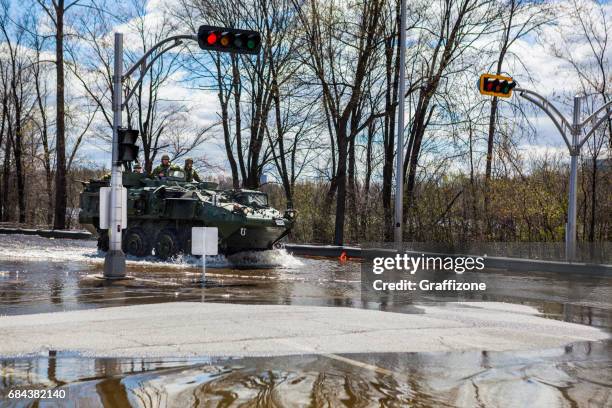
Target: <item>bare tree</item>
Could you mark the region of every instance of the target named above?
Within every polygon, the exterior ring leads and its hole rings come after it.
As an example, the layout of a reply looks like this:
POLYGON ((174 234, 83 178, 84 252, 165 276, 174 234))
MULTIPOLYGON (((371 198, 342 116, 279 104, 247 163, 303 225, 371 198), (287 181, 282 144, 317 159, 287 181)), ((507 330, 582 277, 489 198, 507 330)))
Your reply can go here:
POLYGON ((31 111, 30 100, 30 84, 27 78, 31 64, 29 64, 23 51, 26 33, 24 28, 25 24, 13 24, 11 29, 9 13, 9 4, 4 1, 2 18, 0 25, 8 52, 8 82, 9 100, 12 106, 13 120, 9 116, 8 133, 12 133, 11 142, 13 149, 17 187, 17 200, 19 212, 18 221, 23 224, 26 220, 25 185, 25 176, 23 168, 23 155, 24 125, 31 111))
POLYGON ((45 72, 42 66, 45 62, 41 57, 44 45, 44 39, 35 34, 32 39, 32 43, 35 54, 35 59, 31 62, 35 88, 38 113, 40 120, 38 124, 43 150, 42 161, 45 172, 46 191, 47 199, 47 224, 52 226, 54 211, 53 188, 53 174, 51 152, 49 140, 49 126, 47 114, 47 101, 48 95, 45 72))
POLYGON ((2 121, 0 127, 0 148, 2 148, 2 142, 4 142, 2 174, 2 182, 0 185, 0 220, 6 222, 9 216, 8 199, 8 192, 10 172, 10 162, 12 142, 12 136, 10 131, 6 131, 10 124, 9 101, 9 90, 8 85, 10 81, 8 68, 4 59, 0 57, 0 77, 2 84, 2 121))
MULTIPOLYGON (((430 14, 426 20, 426 24, 432 24, 424 31, 418 51, 421 55, 420 62, 423 80, 420 86, 411 121, 410 130, 403 171, 406 175, 407 184, 405 200, 409 203, 408 210, 415 202, 415 186, 419 160, 425 132, 434 117, 436 106, 435 102, 436 94, 442 81, 446 81, 450 71, 450 67, 462 63, 464 67, 455 67, 456 70, 463 70, 469 64, 461 59, 465 52, 470 49, 471 45, 490 30, 493 20, 496 5, 489 0, 445 0, 440 3, 440 8, 434 16, 430 14), (429 45, 433 42, 435 44, 431 50, 429 45)), ((408 223, 410 237, 414 231, 412 224, 408 223)), ((405 211, 405 216, 409 216, 409 211, 405 211)))
POLYGON ((55 204, 54 223, 53 227, 56 229, 64 229, 66 226, 66 215, 67 191, 66 168, 65 125, 65 110, 64 57, 64 23, 65 13, 71 8, 78 4, 80 0, 74 0, 67 3, 63 0, 36 0, 40 6, 48 16, 55 29, 54 38, 55 38, 56 90, 55 96, 56 102, 56 121, 55 125, 56 129, 55 146, 56 161, 55 182, 55 204))
MULTIPOLYGON (((498 75, 502 74, 505 61, 508 56, 518 58, 518 56, 512 54, 510 49, 516 41, 526 36, 546 23, 550 20, 550 16, 546 3, 533 5, 535 4, 521 0, 509 0, 501 7, 499 18, 501 31, 500 35, 499 48, 497 60, 495 66, 494 73, 498 75)), ((484 202, 485 218, 489 219, 489 211, 490 193, 489 188, 492 172, 493 153, 496 128, 496 123, 498 119, 498 112, 499 98, 494 96, 491 100, 488 129, 486 164, 485 173, 484 202)))
MULTIPOLYGON (((114 24, 123 23, 127 28, 126 37, 130 44, 124 48, 126 65, 130 66, 155 44, 171 35, 175 28, 168 14, 164 12, 159 16, 151 17, 147 16, 147 2, 142 0, 133 0, 128 10, 119 17, 98 6, 90 8, 90 12, 81 16, 78 22, 80 42, 67 47, 74 63, 69 65, 71 71, 83 87, 96 111, 100 114, 103 120, 97 124, 96 131, 103 140, 111 142, 112 119, 111 101, 113 54, 113 44, 109 35, 114 24), (138 39, 137 43, 128 39, 138 39)), ((189 109, 186 103, 163 96, 164 87, 172 84, 172 76, 178 68, 177 59, 181 52, 169 52, 158 58, 159 49, 149 57, 149 61, 156 60, 141 83, 134 84, 139 72, 125 82, 127 93, 135 85, 133 96, 127 105, 127 127, 138 129, 142 144, 142 151, 145 171, 151 172, 156 158, 159 152, 176 147, 176 132, 179 128, 186 133, 182 134, 183 141, 176 158, 184 155, 200 146, 208 138, 208 132, 214 128, 210 123, 194 126, 184 126, 185 116, 189 109)))
POLYGON ((338 155, 335 176, 331 183, 328 196, 333 196, 337 191, 334 240, 335 244, 342 244, 344 240, 345 213, 347 193, 347 170, 349 147, 358 133, 364 129, 374 117, 363 112, 364 90, 367 74, 373 67, 376 61, 377 40, 382 30, 381 20, 383 1, 374 1, 360 3, 354 16, 354 21, 341 21, 350 12, 341 9, 341 5, 331 2, 325 5, 313 0, 302 4, 296 4, 296 11, 299 15, 304 32, 304 49, 308 51, 303 56, 303 61, 312 71, 322 90, 323 101, 335 139, 338 155), (347 27, 352 27, 354 31, 347 31, 347 27))

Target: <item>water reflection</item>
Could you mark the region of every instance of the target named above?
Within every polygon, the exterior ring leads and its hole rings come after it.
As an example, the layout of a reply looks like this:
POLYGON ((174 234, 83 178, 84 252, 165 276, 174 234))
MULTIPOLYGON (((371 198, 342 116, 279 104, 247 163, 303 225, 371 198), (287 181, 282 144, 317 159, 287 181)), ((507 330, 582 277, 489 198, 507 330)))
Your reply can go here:
MULTIPOLYGON (((67 389, 73 406, 230 406, 450 406, 607 406, 612 384, 612 342, 574 344, 560 349, 507 353, 480 351, 445 353, 411 353, 329 356, 308 355, 287 357, 241 359, 91 359, 51 352, 48 356, 0 360, 0 397, 16 387, 36 386, 67 389)), ((36 243, 23 252, 24 242, 18 241, 0 244, 0 315, 34 313, 177 301, 310 305, 353 307, 412 313, 424 313, 410 299, 390 293, 373 300, 361 295, 360 263, 313 258, 296 258, 281 252, 235 260, 235 264, 218 258, 206 269, 210 284, 202 285, 200 266, 192 258, 169 263, 130 261, 129 268, 135 279, 110 284, 95 277, 101 270, 103 258, 95 249, 95 243, 46 241, 37 238, 36 243), (18 249, 28 262, 10 256, 18 249)), ((544 317, 605 328, 612 328, 612 279, 568 276, 541 273, 519 274, 492 270, 474 278, 495 281, 493 289, 475 299, 523 304, 536 307, 544 317), (580 298, 570 296, 577 291, 580 298)), ((0 406, 23 406, 33 402, 4 400, 0 406)), ((434 302, 439 300, 427 297, 419 302, 434 302)))
MULTIPOLYGON (((174 407, 219 406, 313 406, 343 406, 352 407, 375 406, 588 406, 606 406, 612 384, 610 365, 611 341, 595 343, 576 343, 562 348, 523 352, 498 352, 476 351, 441 353, 415 353, 331 355, 310 355, 269 358, 166 360, 144 359, 92 359, 51 355, 45 358, 4 360, 0 364, 2 372, 0 395, 5 395, 9 389, 32 387, 56 387, 67 390, 72 406, 147 407, 164 405, 174 407)), ((20 401, 22 406, 35 402, 20 401)))
MULTIPOLYGON (((354 307, 414 313, 421 313, 413 305, 414 301, 427 303, 441 301, 432 297, 416 299, 394 293, 382 294, 373 300, 363 296, 360 286, 360 265, 354 262, 344 263, 321 259, 301 258, 301 267, 287 267, 280 265, 273 268, 237 269, 224 267, 207 269, 208 284, 202 286, 200 269, 194 266, 168 267, 161 266, 136 268, 135 279, 110 283, 98 278, 101 269, 94 265, 73 263, 63 264, 39 262, 8 262, 0 260, 0 315, 24 314, 175 301, 224 302, 254 304, 283 304, 354 307)), ((544 273, 519 276, 501 271, 489 271, 485 279, 497 282, 484 295, 474 299, 525 304, 535 307, 546 317, 604 328, 612 328, 611 278, 598 278, 592 282, 587 277, 578 283, 573 277, 557 277, 552 283, 544 273), (589 297, 578 301, 569 300, 560 294, 578 285, 588 286, 589 297)))

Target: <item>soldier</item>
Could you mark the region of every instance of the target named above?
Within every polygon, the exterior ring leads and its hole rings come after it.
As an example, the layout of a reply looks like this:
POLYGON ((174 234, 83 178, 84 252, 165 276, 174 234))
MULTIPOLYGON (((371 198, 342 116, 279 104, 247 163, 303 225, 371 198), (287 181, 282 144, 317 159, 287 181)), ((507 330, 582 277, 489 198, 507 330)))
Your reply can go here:
POLYGON ((157 177, 168 177, 169 175, 170 170, 172 170, 176 169, 176 166, 172 165, 170 162, 169 156, 167 154, 163 154, 161 158, 161 164, 156 167, 152 172, 152 176, 157 177))
POLYGON ((154 171, 150 174, 154 177, 166 177, 170 176, 170 170, 180 170, 180 167, 170 163, 170 157, 165 153, 162 157, 162 164, 161 164, 152 170, 154 171))
POLYGON ((193 159, 188 157, 185 161, 184 171, 185 175, 185 181, 190 182, 194 181, 199 182, 201 182, 201 180, 195 169, 193 169, 193 159))

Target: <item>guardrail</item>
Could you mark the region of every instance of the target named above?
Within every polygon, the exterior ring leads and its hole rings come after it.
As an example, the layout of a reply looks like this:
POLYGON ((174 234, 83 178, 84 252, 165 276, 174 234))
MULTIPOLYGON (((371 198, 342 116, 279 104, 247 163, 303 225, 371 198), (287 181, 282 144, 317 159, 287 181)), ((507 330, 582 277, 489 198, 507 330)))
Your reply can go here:
MULTIPOLYGON (((485 261, 485 266, 496 269, 505 269, 513 271, 530 272, 548 272, 570 274, 580 274, 612 276, 612 265, 580 262, 573 262, 542 260, 535 260, 522 258, 500 257, 496 257, 488 256, 485 261)), ((344 253, 347 258, 366 258, 370 259, 374 257, 393 257, 398 251, 391 249, 369 249, 363 249, 358 247, 322 245, 285 244, 285 248, 291 253, 296 255, 309 256, 334 257, 339 258, 344 253)), ((412 251, 404 252, 410 256, 418 257, 423 254, 426 256, 445 256, 456 257, 465 255, 412 251)))

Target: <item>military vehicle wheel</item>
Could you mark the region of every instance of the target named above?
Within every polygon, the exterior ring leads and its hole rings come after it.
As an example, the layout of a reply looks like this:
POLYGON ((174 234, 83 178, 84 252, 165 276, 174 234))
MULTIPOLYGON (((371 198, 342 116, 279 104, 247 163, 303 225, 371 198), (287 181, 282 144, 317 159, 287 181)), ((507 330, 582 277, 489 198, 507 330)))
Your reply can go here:
POLYGON ((102 251, 107 252, 109 249, 109 240, 108 231, 104 230, 99 232, 97 244, 97 248, 102 251))
POLYGON ((144 231, 140 228, 130 228, 127 232, 124 239, 124 248, 125 252, 131 255, 138 257, 142 257, 147 256, 151 254, 151 244, 144 231))
POLYGON ((180 244, 175 231, 171 229, 163 229, 157 236, 155 247, 155 252, 158 257, 163 260, 171 258, 176 255, 180 252, 180 244))

